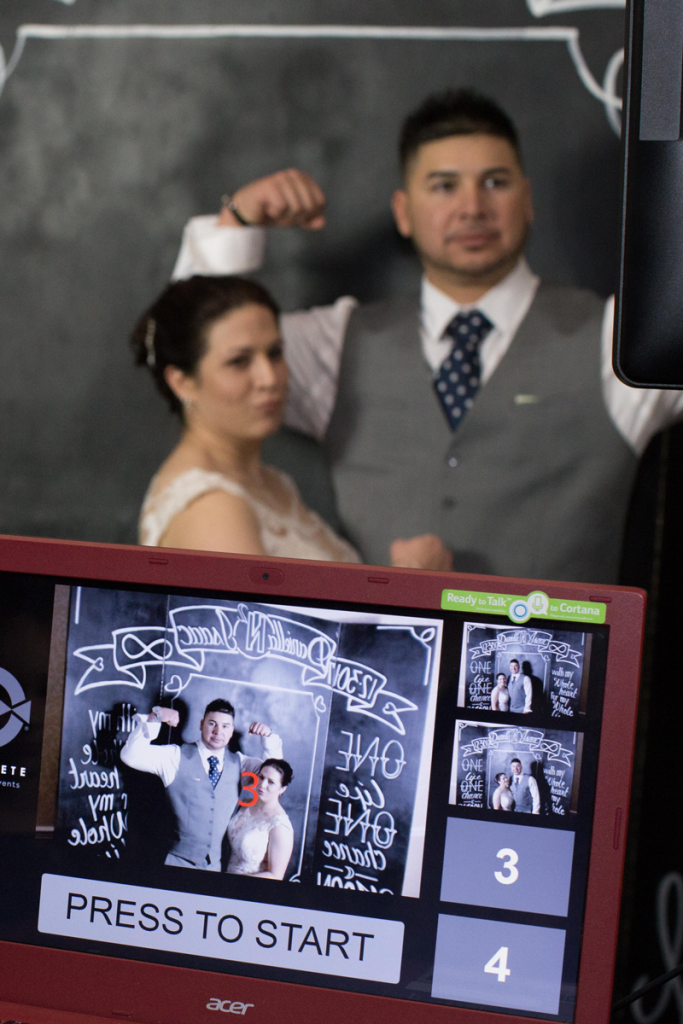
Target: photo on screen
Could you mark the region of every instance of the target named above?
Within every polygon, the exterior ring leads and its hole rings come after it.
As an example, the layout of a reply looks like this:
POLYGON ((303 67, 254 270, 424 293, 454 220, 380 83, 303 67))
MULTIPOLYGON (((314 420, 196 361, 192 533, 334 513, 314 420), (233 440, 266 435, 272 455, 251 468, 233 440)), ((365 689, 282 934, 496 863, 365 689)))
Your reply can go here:
POLYGON ((501 626, 465 622, 458 692, 458 707, 514 714, 531 714, 554 718, 570 718, 585 714, 592 634, 575 631, 513 626, 501 626))
POLYGON ((460 807, 504 814, 532 814, 548 817, 574 815, 577 809, 583 739, 583 734, 550 729, 514 726, 504 726, 457 720, 449 797, 449 803, 460 807))
POLYGON ((165 866, 269 876, 267 809, 290 836, 291 853, 282 879, 312 885, 418 897, 423 853, 426 803, 420 796, 428 791, 442 628, 439 620, 358 612, 292 608, 278 605, 91 587, 73 587, 68 600, 61 738, 54 837, 73 852, 74 871, 85 856, 134 863, 137 856, 164 875, 165 866), (225 704, 234 709, 234 732, 225 750, 209 730, 231 719, 225 704), (259 786, 264 773, 279 792, 278 805, 266 807, 259 786), (178 724, 149 722, 148 716, 159 706, 177 713, 178 724), (260 768, 263 759, 275 759, 275 766, 260 768), (289 782, 282 760, 294 771, 289 782), (212 828, 212 819, 229 825, 212 828))

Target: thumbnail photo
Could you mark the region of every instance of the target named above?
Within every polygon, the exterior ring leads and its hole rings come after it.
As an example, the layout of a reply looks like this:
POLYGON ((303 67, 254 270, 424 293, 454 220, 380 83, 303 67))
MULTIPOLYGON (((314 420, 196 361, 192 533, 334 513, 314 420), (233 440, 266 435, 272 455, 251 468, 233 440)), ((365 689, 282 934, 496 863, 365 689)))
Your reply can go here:
POLYGON ((553 718, 569 718, 585 714, 592 634, 575 631, 489 625, 478 623, 465 623, 458 693, 458 706, 469 709, 495 711, 504 713, 541 715, 553 718))
POLYGON ((419 896, 426 807, 418 795, 428 790, 442 629, 440 621, 412 617, 293 608, 266 604, 86 587, 71 589, 65 626, 65 681, 55 835, 78 856, 98 856, 149 867, 180 867, 379 893, 419 896))
POLYGON ((505 813, 567 816, 577 811, 583 735, 576 733, 550 729, 495 725, 458 720, 456 724, 449 802, 460 807, 505 813))

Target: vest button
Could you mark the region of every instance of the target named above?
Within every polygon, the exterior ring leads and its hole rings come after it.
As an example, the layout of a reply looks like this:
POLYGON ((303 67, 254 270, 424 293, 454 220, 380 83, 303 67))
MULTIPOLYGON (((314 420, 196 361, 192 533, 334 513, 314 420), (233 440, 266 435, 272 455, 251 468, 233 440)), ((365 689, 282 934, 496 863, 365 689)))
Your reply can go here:
POLYGON ((442 501, 442 508, 447 509, 453 508, 456 504, 456 500, 451 497, 444 497, 442 501))
POLYGON ((457 467, 458 463, 458 459, 454 456, 450 456, 447 461, 448 461, 448 463, 449 467, 453 468, 457 467))

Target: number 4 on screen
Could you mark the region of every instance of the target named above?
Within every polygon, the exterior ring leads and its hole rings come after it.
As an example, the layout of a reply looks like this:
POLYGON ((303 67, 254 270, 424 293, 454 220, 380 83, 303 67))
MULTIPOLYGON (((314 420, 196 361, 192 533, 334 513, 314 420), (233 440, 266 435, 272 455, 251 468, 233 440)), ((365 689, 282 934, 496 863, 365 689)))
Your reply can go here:
POLYGON ((499 982, 505 982, 507 977, 512 973, 507 967, 508 947, 502 946, 487 963, 484 968, 484 972, 496 975, 499 982))

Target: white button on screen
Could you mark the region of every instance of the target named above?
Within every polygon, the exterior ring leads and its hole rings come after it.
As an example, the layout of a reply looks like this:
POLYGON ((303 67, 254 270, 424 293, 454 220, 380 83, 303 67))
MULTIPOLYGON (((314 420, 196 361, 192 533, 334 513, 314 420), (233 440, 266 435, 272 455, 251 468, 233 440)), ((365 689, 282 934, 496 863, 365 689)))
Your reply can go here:
POLYGON ((441 894, 442 901, 566 917, 568 905, 574 845, 574 832, 556 829, 534 828, 500 822, 484 822, 451 818, 448 822, 444 858, 441 894))

